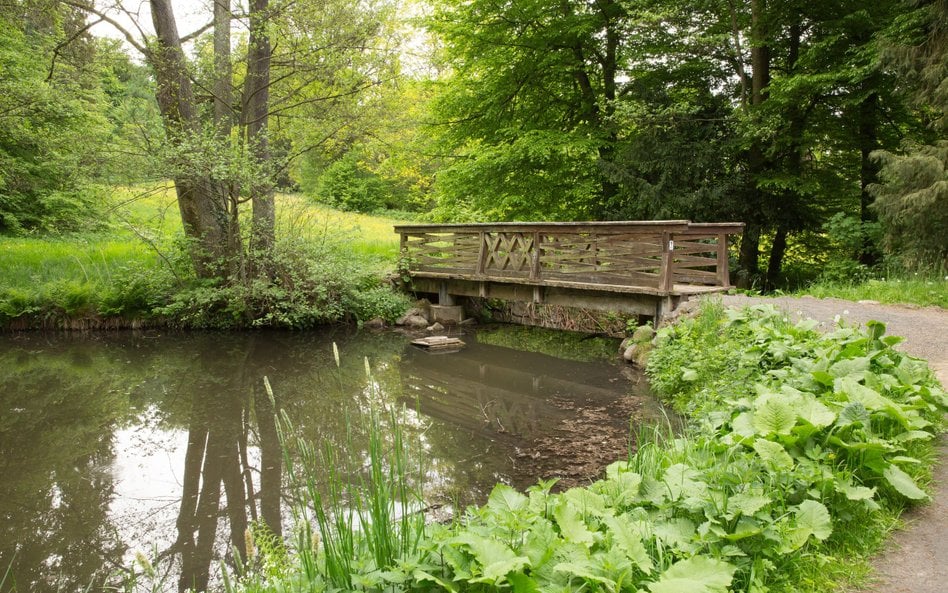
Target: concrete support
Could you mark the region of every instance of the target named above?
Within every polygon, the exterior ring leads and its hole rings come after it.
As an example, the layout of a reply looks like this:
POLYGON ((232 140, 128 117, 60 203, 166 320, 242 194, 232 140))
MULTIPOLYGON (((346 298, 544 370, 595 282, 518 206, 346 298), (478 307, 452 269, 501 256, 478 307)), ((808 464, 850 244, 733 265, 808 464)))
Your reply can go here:
POLYGON ((457 305, 445 306, 447 305, 430 305, 431 322, 438 322, 444 324, 460 324, 464 319, 464 310, 463 306, 457 305))

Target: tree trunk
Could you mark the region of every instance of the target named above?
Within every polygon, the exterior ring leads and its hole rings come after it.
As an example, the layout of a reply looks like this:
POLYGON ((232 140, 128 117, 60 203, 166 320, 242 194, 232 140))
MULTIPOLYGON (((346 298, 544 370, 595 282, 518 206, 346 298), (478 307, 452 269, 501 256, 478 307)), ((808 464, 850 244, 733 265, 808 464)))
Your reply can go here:
POLYGON ((268 123, 271 47, 267 31, 269 0, 250 0, 250 27, 247 66, 242 112, 247 142, 254 160, 262 170, 257 182, 249 188, 252 204, 252 247, 255 252, 265 254, 272 248, 275 236, 275 215, 274 190, 270 173, 266 169, 271 160, 268 136, 268 123))
POLYGON ((771 291, 775 289, 782 269, 782 261, 786 252, 788 232, 786 226, 782 224, 778 224, 773 241, 769 259, 765 286, 766 290, 771 291))
POLYGON ((258 412, 258 420, 259 442, 261 459, 260 476, 260 514, 263 521, 267 526, 278 538, 282 537, 282 519, 280 503, 281 499, 282 475, 282 452, 276 420, 277 409, 263 390, 259 386, 256 390, 256 404, 258 412))
MULTIPOLYGON (((745 220, 746 226, 743 234, 739 256, 738 286, 742 288, 750 288, 759 274, 759 239, 763 224, 763 207, 766 197, 764 192, 759 186, 759 179, 767 167, 764 150, 760 140, 755 139, 749 151, 748 158, 749 187, 745 212, 745 220)), ((752 74, 751 103, 752 109, 761 106, 767 98, 767 88, 770 83, 770 51, 767 28, 765 21, 766 0, 751 0, 751 54, 752 74)))
MULTIPOLYGON (((769 257, 764 286, 765 290, 772 291, 777 288, 782 269, 782 262, 786 252, 788 231, 793 217, 802 197, 798 189, 788 188, 783 193, 782 199, 770 209, 776 221, 776 230, 769 257)), ((803 173, 803 138, 807 117, 807 112, 794 102, 788 109, 789 130, 788 128, 789 145, 785 157, 786 169, 792 178, 799 180, 803 173)), ((787 64, 788 74, 793 76, 799 56, 802 32, 799 21, 790 25, 787 64)))
MULTIPOLYGON (((150 0, 152 16, 156 37, 146 56, 154 71, 157 85, 156 96, 166 134, 172 145, 179 146, 191 136, 201 131, 198 116, 194 109, 195 99, 170 0, 150 0)), ((178 169, 174 175, 176 194, 185 234, 191 241, 191 257, 198 275, 202 277, 218 276, 217 264, 227 255, 227 241, 229 219, 220 184, 186 169, 178 169)))

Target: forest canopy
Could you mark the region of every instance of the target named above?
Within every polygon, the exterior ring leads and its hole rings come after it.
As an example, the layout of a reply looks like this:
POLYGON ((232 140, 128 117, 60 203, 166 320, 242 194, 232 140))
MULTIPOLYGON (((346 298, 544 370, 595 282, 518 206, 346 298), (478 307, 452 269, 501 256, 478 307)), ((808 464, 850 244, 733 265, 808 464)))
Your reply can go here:
POLYGON ((315 201, 362 213, 388 209, 435 221, 687 219, 746 223, 733 266, 742 285, 775 288, 806 274, 853 275, 881 264, 936 271, 946 266, 948 159, 944 138, 948 103, 945 0, 845 0, 827 3, 788 0, 517 0, 513 2, 428 0, 290 2, 285 0, 217 1, 202 12, 165 0, 149 0, 141 13, 85 0, 18 0, 3 4, 0 29, 0 234, 78 232, 102 221, 97 211, 111 185, 173 179, 197 274, 247 279, 263 271, 274 240, 274 192, 301 191, 315 201))

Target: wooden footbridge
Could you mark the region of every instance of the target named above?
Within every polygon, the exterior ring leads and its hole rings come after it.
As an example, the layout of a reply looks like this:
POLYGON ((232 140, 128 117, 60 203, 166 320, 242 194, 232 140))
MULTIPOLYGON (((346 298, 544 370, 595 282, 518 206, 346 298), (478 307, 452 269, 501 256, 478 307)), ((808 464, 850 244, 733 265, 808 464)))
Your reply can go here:
POLYGON ((438 295, 439 305, 453 306, 455 295, 568 306, 651 316, 659 320, 692 295, 728 290, 728 236, 741 233, 744 223, 694 223, 683 220, 662 221, 446 224, 397 225, 394 230, 401 235, 401 254, 407 263, 414 291, 438 295))

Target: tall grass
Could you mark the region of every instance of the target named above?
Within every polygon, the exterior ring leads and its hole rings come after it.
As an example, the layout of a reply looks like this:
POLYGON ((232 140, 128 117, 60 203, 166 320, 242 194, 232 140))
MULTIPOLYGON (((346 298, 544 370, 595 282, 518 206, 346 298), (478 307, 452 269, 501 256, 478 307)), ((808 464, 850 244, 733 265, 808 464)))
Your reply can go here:
MULTIPOLYGON (((331 446, 318 447, 297 431, 287 415, 282 413, 277 420, 287 474, 293 492, 291 509, 295 533, 292 570, 296 571, 306 590, 353 590, 373 588, 407 579, 418 555, 425 533, 425 518, 422 510, 424 467, 413 446, 406 442, 400 428, 401 416, 396 409, 382 410, 373 407, 358 418, 362 434, 367 434, 367 442, 361 443, 353 435, 356 424, 347 417, 346 455, 340 457, 331 446), (318 530, 314 533, 312 526, 314 521, 318 530)), ((277 589, 285 574, 267 575, 250 571, 242 564, 237 582, 225 577, 227 591, 269 591, 277 589)), ((376 383, 366 362, 370 390, 376 383)), ((268 397, 274 398, 269 382, 265 380, 268 397)))

